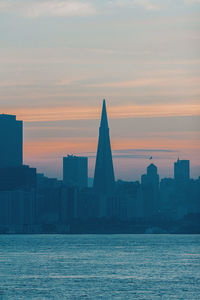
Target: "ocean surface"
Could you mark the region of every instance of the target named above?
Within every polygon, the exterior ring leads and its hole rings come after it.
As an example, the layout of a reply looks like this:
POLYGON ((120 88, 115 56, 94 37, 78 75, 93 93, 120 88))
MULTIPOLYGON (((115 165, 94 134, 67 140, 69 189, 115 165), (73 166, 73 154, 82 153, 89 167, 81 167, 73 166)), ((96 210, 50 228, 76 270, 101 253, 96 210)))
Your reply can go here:
POLYGON ((85 299, 125 299, 188 299, 192 300, 200 299, 200 235, 0 235, 0 299, 41 299, 85 299))

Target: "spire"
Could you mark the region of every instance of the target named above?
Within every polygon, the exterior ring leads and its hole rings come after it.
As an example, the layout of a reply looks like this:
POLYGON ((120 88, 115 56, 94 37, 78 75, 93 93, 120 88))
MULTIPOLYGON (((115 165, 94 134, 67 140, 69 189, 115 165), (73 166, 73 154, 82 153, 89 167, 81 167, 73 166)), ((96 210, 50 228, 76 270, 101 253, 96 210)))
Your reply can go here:
POLYGON ((102 111, 100 126, 101 127, 109 128, 108 127, 107 112, 106 109, 106 102, 104 98, 103 102, 102 111))
POLYGON ((107 195, 111 193, 114 189, 114 182, 115 184, 112 156, 110 141, 108 122, 106 108, 106 103, 104 98, 103 103, 102 112, 100 125, 99 132, 99 136, 97 153, 95 170, 93 187, 97 193, 107 195))

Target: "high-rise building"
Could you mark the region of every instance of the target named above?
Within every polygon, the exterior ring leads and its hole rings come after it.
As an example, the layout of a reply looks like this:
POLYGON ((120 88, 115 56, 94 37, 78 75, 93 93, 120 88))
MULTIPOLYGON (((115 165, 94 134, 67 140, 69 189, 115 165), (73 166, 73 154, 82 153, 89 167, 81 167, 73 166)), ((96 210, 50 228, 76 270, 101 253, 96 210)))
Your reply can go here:
POLYGON ((94 189, 98 194, 107 195, 108 195, 113 192, 115 183, 113 164, 111 148, 110 141, 109 130, 107 116, 106 107, 106 103, 104 99, 103 102, 103 106, 102 110, 101 121, 99 131, 99 136, 97 153, 95 170, 94 177, 94 181, 93 185, 94 189))
POLYGON ((150 164, 147 168, 147 177, 149 182, 150 182, 155 185, 157 189, 159 186, 159 176, 157 172, 157 168, 154 164, 150 164))
POLYGON ((0 168, 0 190, 16 190, 21 188, 21 189, 25 188, 26 189, 35 189, 36 187, 36 168, 30 168, 29 166, 23 165, 22 166, 16 167, 8 167, 0 168))
POLYGON ((147 168, 147 174, 142 175, 141 180, 141 187, 143 204, 144 212, 144 216, 146 217, 150 217, 156 214, 158 209, 158 205, 159 187, 159 176, 157 172, 157 168, 154 164, 150 164, 147 168))
POLYGON ((23 161, 23 122, 21 121, 16 120, 16 116, 14 115, 0 114, 0 168, 3 167, 17 167, 22 165, 23 161))
POLYGON ((189 180, 190 178, 190 167, 189 160, 179 160, 179 157, 177 161, 177 162, 174 163, 174 178, 176 182, 184 182, 189 180))
POLYGON ((35 194, 34 190, 16 189, 18 190, 2 191, 0 189, 0 233, 2 230, 6 233, 11 232, 16 233, 31 232, 32 225, 34 221, 34 210, 33 208, 35 200, 35 194))
POLYGON ((65 185, 70 186, 74 186, 78 187, 83 188, 88 186, 88 158, 86 157, 81 157, 70 155, 66 156, 68 157, 63 157, 63 181, 65 185))

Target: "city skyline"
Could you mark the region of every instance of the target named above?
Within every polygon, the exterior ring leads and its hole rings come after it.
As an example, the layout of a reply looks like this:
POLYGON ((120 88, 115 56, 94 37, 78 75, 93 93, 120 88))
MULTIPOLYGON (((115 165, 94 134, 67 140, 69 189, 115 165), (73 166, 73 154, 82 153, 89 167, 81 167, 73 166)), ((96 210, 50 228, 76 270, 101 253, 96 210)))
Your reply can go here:
POLYGON ((0 42, 2 46, 0 50, 0 113, 15 114, 19 120, 24 120, 24 163, 34 166, 40 171, 51 177, 62 178, 62 157, 69 153, 77 155, 89 156, 89 176, 93 177, 94 171, 99 120, 102 98, 107 99, 115 173, 117 179, 136 180, 143 174, 148 164, 148 157, 152 155, 154 163, 158 166, 160 177, 173 177, 173 162, 179 159, 191 159, 191 176, 197 178, 200 172, 200 144, 199 140, 200 128, 199 81, 200 47, 198 35, 200 24, 200 4, 198 0, 168 0, 164 2, 156 0, 134 1, 127 0, 99 1, 42 0, 38 1, 10 0, 0 2, 0 42))
POLYGON ((0 253, 0 299, 162 299, 199 299, 200 208, 200 0, 15 0, 0 0, 0 253))
POLYGON ((30 232, 45 233, 72 233, 77 230, 85 233, 91 230, 100 233, 105 231, 120 232, 120 221, 124 228, 125 232, 133 231, 146 233, 151 232, 184 232, 188 230, 192 233, 199 227, 194 218, 198 217, 199 209, 200 176, 196 180, 190 177, 190 160, 177 159, 174 163, 174 178, 160 178, 158 168, 153 162, 152 154, 149 158, 150 163, 146 169, 146 173, 141 174, 141 181, 115 180, 110 139, 109 124, 106 108, 106 102, 104 98, 102 105, 102 111, 100 120, 98 144, 97 148, 94 181, 88 179, 88 157, 71 155, 63 156, 63 179, 51 178, 40 172, 35 168, 24 164, 22 151, 23 143, 23 120, 17 120, 15 115, 0 114, 0 139, 2 143, 0 150, 1 159, 0 164, 0 233, 26 233, 30 232), (190 221, 185 228, 184 223, 188 217, 190 221), (129 227, 132 222, 136 222, 134 227, 129 227), (100 224, 108 221, 105 227, 100 224), (179 223, 175 225, 176 219, 179 223))
MULTIPOLYGON (((160 179, 157 166, 152 163, 152 157, 148 157, 151 163, 146 169, 146 174, 141 174, 141 181, 129 182, 122 180, 115 181, 109 130, 105 99, 104 98, 101 116, 93 186, 88 185, 88 157, 69 155, 63 158, 63 181, 55 178, 49 178, 43 174, 39 173, 37 169, 23 164, 23 154, 21 150, 23 145, 23 121, 16 120, 16 116, 0 114, 0 121, 1 125, 0 136, 3 145, 0 149, 1 160, 0 165, 0 232, 13 232, 17 233, 34 232, 73 232, 71 226, 78 225, 79 229, 84 230, 81 225, 81 220, 88 222, 97 229, 101 231, 101 225, 95 224, 94 219, 110 220, 111 229, 114 230, 116 218, 121 221, 137 220, 143 227, 142 231, 146 233, 152 230, 149 224, 142 224, 145 220, 152 224, 155 220, 160 227, 159 231, 163 232, 161 219, 176 220, 187 218, 191 218, 191 214, 198 215, 199 209, 200 175, 196 181, 190 177, 190 161, 177 159, 174 163, 174 177, 160 179)), ((173 222, 170 223, 169 231, 173 230, 173 222)), ((176 227, 176 230, 185 230, 176 227)))
MULTIPOLYGON (((102 106, 102 110, 100 119, 99 136, 96 153, 88 152, 89 156, 82 156, 71 153, 62 157, 62 173, 59 179, 63 179, 66 185, 68 180, 63 178, 68 174, 69 178, 75 178, 72 180, 82 180, 81 177, 78 179, 80 175, 85 177, 87 173, 89 187, 93 182, 96 192, 105 191, 108 193, 115 181, 115 169, 113 163, 113 154, 111 149, 111 145, 106 105, 106 100, 103 98, 102 106), (88 158, 96 160, 93 177, 88 176, 88 158), (73 169, 73 163, 74 165, 74 175, 70 175, 69 171, 67 171, 67 165, 69 161, 69 167, 73 169), (102 178, 106 179, 105 183, 103 183, 102 178), (85 170, 81 175, 83 168, 85 170), (83 160, 86 161, 82 164, 83 160)), ((2 163, 1 161, 2 168, 6 163, 5 167, 9 167, 9 163, 13 168, 12 162, 18 160, 20 161, 19 166, 26 165, 24 164, 23 147, 23 120, 18 120, 15 115, 0 114, 1 128, 1 135, 4 140, 3 148, 1 149, 2 163), (5 134, 5 126, 7 126, 7 130, 9 134, 6 138, 5 134), (6 161, 3 160, 9 152, 9 154, 6 161), (13 151, 14 157, 11 156, 13 151)), ((172 150, 156 149, 124 149, 123 151, 126 153, 125 158, 129 157, 130 158, 136 157, 146 159, 148 162, 145 167, 144 171, 151 166, 155 166, 157 170, 158 166, 154 164, 152 153, 171 153, 176 152, 172 150), (135 151, 139 153, 146 152, 146 156, 142 154, 131 154, 135 151)), ((188 180, 189 180, 191 171, 190 168, 190 160, 180 159, 178 155, 177 162, 173 160, 173 174, 168 178, 172 178, 176 179, 177 174, 175 169, 179 167, 179 161, 181 166, 188 171, 188 180)), ((121 150, 115 150, 114 156, 116 162, 119 156, 119 158, 123 156, 121 150)), ((41 173, 47 176, 43 169, 42 171, 38 170, 36 166, 31 165, 30 166, 36 168, 38 173, 41 173)), ((142 182, 142 172, 136 180, 142 182)), ((116 180, 127 180, 124 178, 116 178, 116 180)), ((162 176, 160 177, 166 179, 166 177, 162 176)), ((199 174, 197 174, 197 178, 199 178, 199 174)), ((196 179, 192 175, 191 178, 196 179)), ((86 182, 86 179, 82 179, 86 182)))

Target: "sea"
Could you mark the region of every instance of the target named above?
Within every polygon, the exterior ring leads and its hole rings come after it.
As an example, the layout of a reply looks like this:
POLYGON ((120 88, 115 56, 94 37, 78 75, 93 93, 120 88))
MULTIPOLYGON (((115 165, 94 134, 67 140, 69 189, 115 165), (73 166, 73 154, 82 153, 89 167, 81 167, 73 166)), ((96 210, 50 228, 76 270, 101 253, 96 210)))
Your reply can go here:
POLYGON ((169 235, 165 234, 127 235, 102 235, 0 235, 0 299, 5 300, 9 299, 13 300, 34 299, 42 300, 49 299, 69 300, 88 299, 118 299, 122 300, 131 299, 188 299, 192 300, 200 299, 200 235, 169 235))

